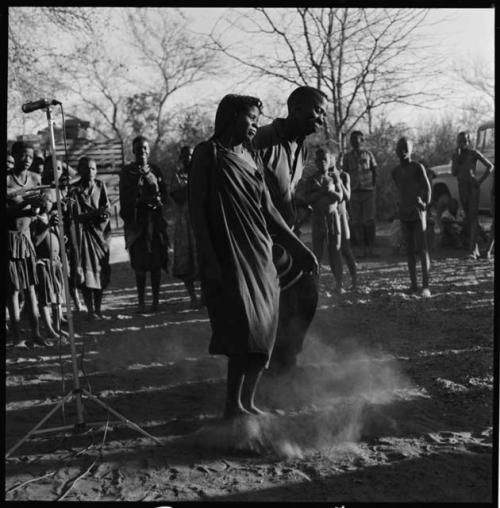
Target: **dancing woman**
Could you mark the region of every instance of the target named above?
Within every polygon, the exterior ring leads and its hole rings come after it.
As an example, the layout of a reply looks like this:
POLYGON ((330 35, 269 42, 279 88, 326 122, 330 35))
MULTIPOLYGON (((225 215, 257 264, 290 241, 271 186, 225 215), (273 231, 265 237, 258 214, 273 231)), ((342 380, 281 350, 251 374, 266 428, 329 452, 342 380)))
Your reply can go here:
POLYGON ((190 216, 196 240, 203 296, 207 306, 212 330, 209 353, 228 355, 227 390, 224 417, 228 418, 243 415, 263 413, 255 406, 254 399, 257 385, 263 370, 268 364, 276 337, 280 288, 277 272, 273 263, 270 230, 304 270, 317 272, 318 266, 314 254, 295 236, 272 204, 264 179, 260 158, 251 150, 251 141, 257 130, 262 104, 258 98, 231 94, 224 97, 218 107, 215 120, 215 133, 211 139, 198 145, 194 150, 190 174, 189 195, 190 216))

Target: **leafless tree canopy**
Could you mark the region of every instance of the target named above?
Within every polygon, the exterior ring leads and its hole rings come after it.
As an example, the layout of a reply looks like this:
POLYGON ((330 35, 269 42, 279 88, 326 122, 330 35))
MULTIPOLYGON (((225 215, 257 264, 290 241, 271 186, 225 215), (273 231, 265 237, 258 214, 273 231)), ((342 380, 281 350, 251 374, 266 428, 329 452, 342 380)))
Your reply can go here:
POLYGON ((437 97, 437 89, 416 90, 411 85, 415 76, 431 78, 435 74, 436 62, 432 62, 432 52, 423 53, 425 46, 418 33, 425 24, 428 11, 424 9, 303 8, 285 9, 256 8, 232 13, 224 18, 212 33, 213 47, 251 70, 254 76, 266 76, 294 85, 307 85, 319 87, 329 96, 333 112, 334 136, 340 140, 341 133, 350 131, 363 117, 370 121, 372 111, 385 105, 397 103, 425 106, 426 100, 437 97), (236 43, 226 43, 228 33, 240 33, 243 37, 236 43))

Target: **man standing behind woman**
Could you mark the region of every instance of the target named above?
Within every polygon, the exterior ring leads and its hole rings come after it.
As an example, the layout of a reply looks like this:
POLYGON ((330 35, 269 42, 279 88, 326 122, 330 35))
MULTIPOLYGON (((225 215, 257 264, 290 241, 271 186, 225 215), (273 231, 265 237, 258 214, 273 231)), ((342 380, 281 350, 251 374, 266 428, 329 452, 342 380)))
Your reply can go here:
POLYGON ((361 131, 353 131, 350 136, 351 150, 344 155, 341 169, 350 175, 351 185, 351 194, 350 209, 352 232, 357 248, 362 250, 364 257, 374 257, 373 248, 376 234, 375 211, 375 191, 377 171, 377 165, 373 153, 363 148, 364 136, 361 131))
POLYGON ((142 136, 138 136, 133 141, 133 150, 135 161, 125 166, 120 174, 119 192, 120 196, 120 215, 124 222, 124 230, 126 246, 128 250, 132 267, 135 272, 138 297, 138 313, 146 312, 145 301, 146 273, 150 271, 153 300, 151 311, 156 312, 159 307, 159 299, 161 276, 161 269, 168 270, 168 247, 167 224, 163 216, 163 207, 167 199, 166 186, 160 170, 149 162, 150 149, 148 140, 142 136))
MULTIPOLYGON (((324 124, 326 113, 326 95, 314 87, 303 86, 294 90, 287 99, 288 114, 286 118, 277 118, 272 123, 259 128, 253 142, 263 161, 265 178, 273 204, 291 229, 297 224, 297 215, 295 195, 297 185, 302 177, 307 157, 307 152, 304 142, 307 136, 319 131, 324 124)), ((305 272, 293 285, 282 289, 280 299, 280 313, 276 344, 273 354, 272 368, 278 371, 287 371, 297 364, 297 355, 301 352, 305 336, 315 314, 318 298, 317 276, 305 272)))
POLYGON ((189 203, 192 224, 196 239, 202 288, 210 319, 212 331, 209 353, 228 355, 227 391, 224 417, 229 418, 242 415, 262 413, 254 404, 255 391, 264 367, 268 365, 276 337, 280 292, 277 272, 273 262, 271 231, 279 242, 292 254, 296 263, 305 271, 317 271, 317 262, 311 251, 295 236, 272 204, 264 179, 262 164, 257 154, 253 152, 250 143, 257 130, 262 104, 258 98, 230 94, 224 97, 218 107, 215 120, 215 132, 212 138, 196 147, 191 165, 189 203))
POLYGON ((180 153, 180 166, 173 179, 170 188, 170 195, 175 204, 174 207, 175 216, 174 223, 174 236, 173 241, 174 247, 172 273, 174 277, 181 279, 184 283, 191 301, 191 307, 196 308, 200 305, 195 290, 194 284, 198 277, 198 266, 196 257, 195 240, 190 221, 188 203, 188 183, 189 167, 192 154, 192 150, 190 146, 182 146, 180 153))

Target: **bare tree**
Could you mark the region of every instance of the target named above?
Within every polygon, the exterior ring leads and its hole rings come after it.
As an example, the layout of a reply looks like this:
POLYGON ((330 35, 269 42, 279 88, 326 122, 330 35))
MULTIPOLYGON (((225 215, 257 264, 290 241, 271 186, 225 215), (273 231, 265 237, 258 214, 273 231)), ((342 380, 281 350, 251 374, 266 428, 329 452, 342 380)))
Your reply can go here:
POLYGON ((334 138, 341 146, 344 134, 366 117, 370 123, 372 111, 388 104, 400 104, 425 106, 427 101, 438 97, 438 91, 429 84, 425 87, 413 87, 416 76, 420 80, 435 75, 437 62, 428 62, 435 54, 427 52, 419 32, 425 26, 428 9, 310 8, 276 9, 256 8, 229 14, 219 22, 211 35, 214 48, 250 70, 253 77, 268 77, 293 86, 310 85, 321 89, 329 96, 332 109, 332 126, 334 138), (241 33, 241 40, 234 42, 234 36, 241 33))
POLYGON ((61 89, 60 82, 54 74, 53 67, 50 63, 57 50, 56 47, 61 38, 70 37, 72 33, 85 34, 90 29, 92 16, 91 10, 86 8, 50 7, 10 7, 8 11, 8 117, 9 129, 20 131, 28 118, 19 114, 21 103, 43 97, 57 96, 61 89))
POLYGON ((474 55, 455 63, 452 68, 451 75, 455 80, 458 86, 457 93, 462 99, 461 107, 462 111, 461 122, 470 128, 475 129, 480 121, 488 120, 494 117, 495 105, 495 86, 494 69, 485 59, 474 55))
POLYGON ((207 47, 206 42, 197 35, 189 32, 186 20, 178 9, 140 8, 128 12, 127 21, 131 36, 131 43, 137 52, 137 63, 143 71, 142 75, 141 92, 133 96, 129 102, 131 109, 130 122, 133 128, 148 128, 153 152, 165 141, 165 137, 175 124, 176 115, 167 110, 168 102, 175 93, 205 78, 212 68, 216 57, 207 47))

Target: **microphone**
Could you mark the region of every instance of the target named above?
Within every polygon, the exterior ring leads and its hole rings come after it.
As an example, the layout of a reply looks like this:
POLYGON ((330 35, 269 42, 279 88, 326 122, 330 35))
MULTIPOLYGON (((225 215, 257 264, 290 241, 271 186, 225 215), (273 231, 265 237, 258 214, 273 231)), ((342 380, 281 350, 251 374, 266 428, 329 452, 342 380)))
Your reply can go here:
POLYGON ((54 99, 39 99, 41 100, 26 103, 22 105, 22 110, 24 113, 28 113, 41 109, 45 108, 50 105, 59 105, 62 103, 61 102, 54 99))

